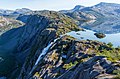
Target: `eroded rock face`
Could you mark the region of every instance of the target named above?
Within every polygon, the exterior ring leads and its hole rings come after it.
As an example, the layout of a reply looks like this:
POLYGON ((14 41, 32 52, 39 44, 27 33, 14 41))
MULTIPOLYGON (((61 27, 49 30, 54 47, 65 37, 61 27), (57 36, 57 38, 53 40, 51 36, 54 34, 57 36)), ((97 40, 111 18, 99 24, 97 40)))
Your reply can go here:
MULTIPOLYGON (((10 58, 12 56, 14 59, 14 61, 8 60, 8 65, 4 66, 7 67, 11 67, 11 68, 6 70, 9 72, 1 72, 1 68, 0 71, 0 77, 5 76, 9 78, 10 79, 42 79, 89 79, 100 78, 101 75, 108 75, 113 76, 113 71, 119 69, 120 69, 117 65, 112 64, 105 56, 101 56, 96 53, 100 52, 100 53, 104 50, 102 49, 108 50, 112 50, 112 48, 105 44, 97 41, 85 40, 87 41, 78 41, 74 38, 66 35, 61 37, 64 34, 71 31, 76 31, 81 30, 76 24, 74 20, 67 16, 63 14, 57 12, 51 11, 40 11, 36 12, 33 12, 33 14, 29 15, 26 25, 22 27, 15 29, 11 30, 0 37, 0 41, 4 42, 0 44, 3 48, 0 48, 0 51, 4 51, 10 58), (37 64, 35 63, 38 59, 44 48, 46 48, 50 44, 52 43, 48 49, 46 51, 45 55, 42 55, 40 60, 39 60, 37 64), (6 46, 7 45, 12 43, 14 45, 8 46, 9 49, 11 46, 11 49, 4 50, 2 49, 7 47, 6 46), (58 39, 54 42, 52 41, 56 39, 56 38, 58 39), (7 40, 8 38, 12 40, 7 40)), ((7 59, 1 58, 5 61, 7 59)), ((0 61, 0 65, 3 65, 2 63, 0 61)), ((120 49, 115 49, 118 50, 120 49)))
MULTIPOLYGON (((32 68, 34 67, 34 63, 37 61, 32 61, 27 64, 25 64, 24 69, 19 76, 20 79, 33 79, 42 79, 40 78, 47 79, 82 79, 88 79, 101 78, 98 76, 102 75, 106 76, 109 75, 113 77, 114 77, 113 72, 116 68, 116 66, 112 65, 111 61, 108 60, 104 57, 106 56, 97 56, 96 57, 97 53, 96 49, 103 47, 104 47, 107 49, 109 48, 106 44, 95 41, 88 40, 86 41, 76 41, 76 39, 72 37, 68 36, 63 36, 63 37, 59 39, 51 46, 47 52, 47 54, 43 56, 39 63, 37 64, 36 69, 35 67, 33 71, 32 68), (32 69, 32 73, 31 71, 32 69)), ((101 50, 100 48, 99 52, 101 50)), ((36 55, 32 56, 33 57, 36 55)))
MULTIPOLYGON (((22 27, 16 29, 10 30, 11 31, 5 33, 5 34, 1 36, 0 41, 2 41, 0 51, 5 51, 3 52, 11 54, 9 56, 14 58, 14 60, 8 60, 8 64, 4 67, 11 67, 11 69, 6 70, 2 70, 5 71, 9 71, 9 75, 7 72, 4 72, 6 73, 0 72, 0 76, 1 74, 6 76, 12 79, 16 77, 18 75, 14 75, 19 72, 19 71, 28 73, 32 67, 32 66, 29 64, 35 65, 34 64, 35 62, 38 57, 38 56, 45 47, 52 41, 60 35, 64 34, 73 30, 75 31, 80 30, 82 30, 75 24, 74 20, 67 16, 63 14, 57 12, 51 11, 43 11, 39 12, 35 12, 31 15, 28 18, 27 24, 22 27), (6 47, 11 49, 3 50, 3 48, 7 48, 6 47), (13 45, 10 46, 11 42, 13 45), (9 65, 10 62, 11 65, 9 65), (31 66, 31 67, 27 67, 30 66, 31 66), (23 67, 22 69, 20 68, 23 67), (12 40, 9 40, 10 39, 12 40), (17 70, 14 70, 15 69, 17 70)), ((7 58, 4 58, 4 56, 2 57, 5 61, 7 58)), ((2 65, 3 65, 2 61, 1 64, 2 65)), ((0 70, 1 71, 1 68, 0 70)))

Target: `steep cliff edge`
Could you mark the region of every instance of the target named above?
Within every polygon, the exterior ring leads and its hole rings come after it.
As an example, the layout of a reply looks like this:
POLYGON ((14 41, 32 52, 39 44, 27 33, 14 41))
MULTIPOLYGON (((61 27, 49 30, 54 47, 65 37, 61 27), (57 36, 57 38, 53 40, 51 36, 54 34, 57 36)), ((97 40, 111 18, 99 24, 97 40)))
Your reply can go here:
POLYGON ((120 53, 120 48, 115 48, 113 47, 109 44, 102 43, 97 41, 87 40, 81 41, 74 38, 65 34, 71 31, 76 31, 83 30, 77 26, 74 20, 69 17, 68 16, 58 12, 50 11, 37 11, 35 12, 34 12, 28 16, 27 17, 26 25, 22 27, 14 29, 11 30, 2 35, 0 38, 1 43, 0 44, 0 54, 4 52, 5 53, 1 55, 0 68, 0 76, 5 76, 10 79, 62 79, 83 79, 108 78, 112 78, 116 77, 116 76, 120 70, 120 57, 119 59, 120 53))
MULTIPOLYGON (((38 62, 37 61, 38 60, 34 61, 37 56, 39 56, 39 54, 35 55, 35 54, 31 56, 30 61, 26 61, 19 76, 19 79, 91 79, 98 78, 96 79, 104 78, 102 79, 108 78, 108 79, 116 77, 116 75, 114 72, 114 71, 118 71, 120 70, 119 63, 116 62, 112 63, 114 62, 108 59, 113 57, 111 55, 111 57, 103 55, 98 55, 100 54, 97 52, 101 51, 101 54, 103 53, 102 51, 106 50, 108 51, 112 50, 110 46, 103 43, 95 41, 90 40, 82 41, 78 41, 74 38, 70 36, 63 36, 63 37, 58 39, 48 48, 47 49, 46 54, 41 56, 41 60, 40 58, 38 62), (35 63, 37 62, 37 64, 35 63)), ((116 53, 118 51, 119 53, 120 49, 116 49, 116 53)), ((40 52, 39 50, 38 52, 40 52)), ((113 51, 112 53, 114 53, 113 51)), ((113 59, 115 59, 114 57, 113 59)))
POLYGON ((51 11, 42 11, 38 12, 35 12, 31 15, 28 18, 28 20, 25 26, 19 28, 13 29, 3 34, 0 38, 1 43, 0 44, 1 57, 3 60, 4 61, 0 62, 0 76, 6 76, 10 78, 16 77, 18 72, 20 71, 22 66, 25 61, 35 61, 40 53, 41 53, 42 49, 44 48, 52 41, 60 35, 64 34, 73 30, 75 31, 82 30, 75 24, 74 20, 67 16, 63 14, 57 12, 51 11), (11 58, 12 56, 12 60, 11 58), (27 56, 27 60, 26 59, 27 56))

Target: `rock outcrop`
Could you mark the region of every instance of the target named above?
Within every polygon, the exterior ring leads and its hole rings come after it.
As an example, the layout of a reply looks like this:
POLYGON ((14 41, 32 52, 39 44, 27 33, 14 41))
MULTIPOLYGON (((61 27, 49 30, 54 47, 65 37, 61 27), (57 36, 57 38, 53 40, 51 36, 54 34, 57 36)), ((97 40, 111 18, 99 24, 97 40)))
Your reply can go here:
MULTIPOLYGON (((0 52, 1 50, 1 56, 4 60, 0 65, 1 66, 0 71, 0 76, 3 75, 8 76, 8 77, 13 79, 13 77, 18 76, 14 74, 21 70, 22 64, 23 66, 26 65, 26 62, 28 62, 28 64, 33 61, 37 61, 36 60, 38 56, 45 47, 52 41, 60 35, 64 34, 73 30, 75 31, 82 30, 75 24, 74 20, 67 16, 63 14, 57 12, 51 11, 41 11, 39 12, 35 12, 31 15, 29 17, 27 22, 24 26, 19 28, 13 29, 3 34, 0 39, 1 43, 0 46, 1 44, 0 52), (12 59, 10 58, 9 57, 12 57, 12 59), (8 58, 7 56, 5 55, 8 55, 8 58), (11 46, 9 45, 12 44, 11 46), (15 71, 13 70, 16 69, 15 71), (27 60, 26 58, 27 56, 27 60), (4 50, 5 49, 7 50, 4 50), (4 65, 6 66, 3 66, 4 65), (10 67, 12 68, 9 68, 10 67), (4 71, 6 72, 3 72, 4 71)), ((26 69, 26 73, 29 72, 30 68, 28 71, 26 69)), ((23 72, 23 69, 22 70, 23 72)))
POLYGON ((88 79, 103 78, 107 78, 111 77, 114 78, 117 74, 112 72, 116 70, 120 70, 119 62, 115 62, 120 60, 119 59, 119 55, 120 49, 118 48, 113 48, 107 44, 96 41, 89 40, 79 41, 76 39, 70 36, 64 35, 67 33, 71 31, 78 31, 83 30, 76 25, 76 21, 64 14, 58 12, 52 11, 37 11, 27 16, 26 23, 24 26, 14 29, 11 30, 3 34, 0 38, 0 53, 2 61, 0 63, 0 76, 5 76, 10 79, 62 79, 88 79), (111 54, 111 52, 115 52, 115 56, 110 55, 106 55, 111 54), (105 53, 107 50, 107 54, 106 53, 105 53))
POLYGON ((94 34, 96 37, 101 39, 102 38, 103 38, 107 36, 103 33, 94 33, 94 34))
POLYGON ((37 57, 37 55, 32 55, 32 59, 33 61, 26 61, 26 64, 24 64, 23 68, 19 76, 19 79, 69 79, 92 79, 104 77, 108 78, 110 77, 114 78, 115 76, 115 74, 113 74, 113 71, 118 69, 120 68, 112 64, 112 62, 108 60, 107 59, 105 56, 97 56, 97 51, 96 51, 99 47, 99 51, 102 50, 101 47, 104 47, 105 49, 109 49, 109 48, 106 44, 95 41, 88 40, 86 41, 76 41, 76 39, 72 37, 68 36, 63 36, 63 37, 58 39, 48 50, 46 54, 41 57, 41 59, 36 66, 34 66, 36 61, 34 61, 36 59, 34 58, 33 57, 37 57))

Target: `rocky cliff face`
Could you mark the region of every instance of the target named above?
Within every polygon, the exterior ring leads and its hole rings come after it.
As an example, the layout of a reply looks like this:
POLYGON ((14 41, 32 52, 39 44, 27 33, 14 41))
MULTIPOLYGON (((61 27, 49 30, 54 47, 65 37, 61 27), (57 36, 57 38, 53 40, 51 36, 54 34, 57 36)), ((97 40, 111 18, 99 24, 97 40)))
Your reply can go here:
POLYGON ((15 76, 15 73, 19 71, 20 71, 21 67, 21 65, 26 64, 25 60, 30 62, 34 60, 35 61, 38 56, 41 52, 43 48, 44 48, 52 41, 60 35, 64 34, 73 30, 77 31, 82 29, 78 28, 73 19, 70 18, 63 14, 57 12, 49 11, 43 11, 39 12, 34 12, 34 14, 30 15, 29 18, 28 22, 22 27, 15 29, 9 31, 2 35, 0 39, 1 43, 0 45, 1 45, 0 51, 1 51, 1 56, 4 61, 0 64, 2 68, 0 70, 0 75, 6 75, 10 78, 13 78, 13 74, 15 76), (6 58, 3 58, 6 56, 2 56, 5 54, 2 54, 3 52, 8 53, 8 51, 10 55, 6 58), (17 60, 11 60, 9 58, 9 57, 12 57, 17 60), (12 66, 12 68, 10 69, 6 67, 10 67, 12 66), (5 49, 8 48, 7 50, 2 50, 5 49), (5 63, 9 63, 10 64, 5 64, 5 63), (10 46, 8 45, 13 44, 10 46), (12 65, 14 64, 16 64, 17 65, 12 65), (4 67, 2 66, 5 65, 4 67), (13 70, 16 69, 15 71, 13 70), (26 58, 27 56, 27 60, 26 58), (13 71, 14 73, 12 73, 13 71), (11 72, 12 74, 10 74, 11 72), (3 72, 4 71, 6 72, 3 72))
POLYGON ((77 26, 75 20, 74 20, 66 15, 58 12, 50 11, 38 11, 34 12, 28 16, 27 15, 27 20, 25 25, 21 27, 14 29, 11 30, 3 34, 0 38, 0 54, 1 58, 0 65, 0 76, 5 76, 9 78, 10 79, 58 79, 84 79, 107 78, 112 78, 118 74, 114 73, 112 73, 116 70, 120 70, 119 64, 120 63, 115 61, 119 61, 119 53, 120 49, 118 48, 113 48, 108 45, 105 44, 100 42, 88 40, 84 41, 79 41, 71 36, 63 35, 71 31, 78 31, 83 30, 77 26), (102 54, 104 50, 111 51, 112 49, 115 53, 116 51, 115 57, 107 57, 107 55, 100 55, 102 54), (112 60, 112 59, 115 59, 114 64, 112 60))
MULTIPOLYGON (((101 50, 106 49, 110 50, 111 48, 108 46, 106 44, 95 41, 88 40, 86 41, 76 41, 76 39, 72 37, 68 36, 64 36, 61 38, 57 39, 57 41, 52 44, 48 49, 46 52, 46 54, 41 56, 41 60, 40 58, 38 62, 36 57, 37 57, 40 55, 37 53, 31 56, 30 61, 28 58, 24 65, 20 74, 18 78, 21 79, 69 79, 91 79, 98 78, 96 79, 105 78, 113 78, 116 76, 113 73, 114 70, 119 70, 120 68, 120 67, 116 65, 120 65, 117 62, 115 66, 110 60, 109 60, 104 56, 97 56, 97 50, 99 51, 103 51, 101 50), (100 49, 102 48, 103 46, 103 49, 100 49), (37 63, 36 65, 36 61, 37 63)), ((36 52, 41 52, 39 51, 38 51, 36 52)))

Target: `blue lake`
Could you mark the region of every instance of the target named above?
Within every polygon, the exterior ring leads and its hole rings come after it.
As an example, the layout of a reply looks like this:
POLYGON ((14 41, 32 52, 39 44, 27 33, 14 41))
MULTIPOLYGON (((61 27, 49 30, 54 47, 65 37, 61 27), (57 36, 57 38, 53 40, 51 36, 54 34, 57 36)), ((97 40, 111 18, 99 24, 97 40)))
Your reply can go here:
POLYGON ((108 43, 111 42, 112 43, 114 47, 116 47, 120 46, 120 20, 114 20, 108 19, 110 20, 99 20, 101 21, 97 20, 93 20, 86 22, 84 22, 80 24, 80 27, 85 29, 87 31, 80 31, 76 32, 72 31, 73 32, 67 33, 67 34, 72 36, 78 39, 79 40, 88 40, 86 39, 92 40, 96 40, 102 42, 108 43), (104 38, 100 39, 95 36, 95 35, 93 34, 97 32, 103 33, 107 36, 104 38))
POLYGON ((91 30, 87 30, 85 31, 79 31, 77 32, 73 31, 66 34, 69 35, 73 37, 78 39, 79 40, 88 40, 86 39, 92 40, 96 40, 102 42, 108 43, 111 42, 112 43, 114 47, 116 47, 120 46, 120 33, 112 34, 104 34, 107 36, 104 38, 100 39, 95 36, 94 33, 97 33, 91 30))

